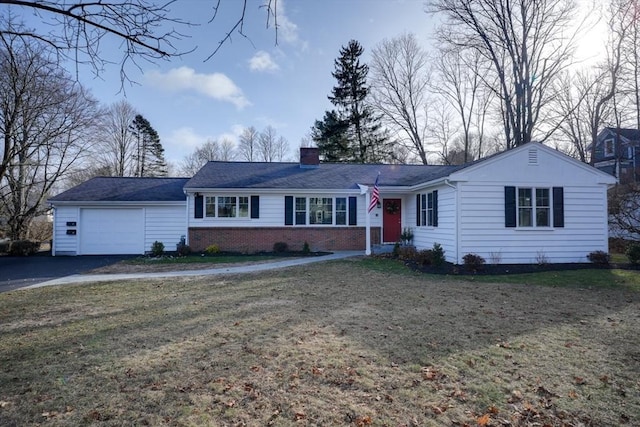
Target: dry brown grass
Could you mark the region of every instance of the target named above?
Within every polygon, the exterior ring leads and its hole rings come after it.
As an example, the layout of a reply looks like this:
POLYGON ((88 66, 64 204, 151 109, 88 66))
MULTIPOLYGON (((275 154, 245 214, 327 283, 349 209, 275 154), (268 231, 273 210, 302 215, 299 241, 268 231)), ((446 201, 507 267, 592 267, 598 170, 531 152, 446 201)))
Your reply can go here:
POLYGON ((246 425, 250 426, 327 425, 381 426, 480 425, 640 425, 640 294, 624 288, 588 289, 477 283, 395 272, 373 271, 358 261, 343 261, 250 275, 161 281, 140 281, 37 289, 0 294, 0 425, 246 425))

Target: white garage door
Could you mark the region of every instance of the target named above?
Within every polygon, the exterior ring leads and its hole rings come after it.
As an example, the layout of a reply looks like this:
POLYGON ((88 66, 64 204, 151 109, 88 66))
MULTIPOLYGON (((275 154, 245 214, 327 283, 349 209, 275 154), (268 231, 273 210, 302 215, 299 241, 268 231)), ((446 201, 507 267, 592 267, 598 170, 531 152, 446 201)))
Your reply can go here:
POLYGON ((80 237, 80 255, 119 254, 144 254, 144 222, 143 209, 82 209, 80 217, 79 231, 80 237))

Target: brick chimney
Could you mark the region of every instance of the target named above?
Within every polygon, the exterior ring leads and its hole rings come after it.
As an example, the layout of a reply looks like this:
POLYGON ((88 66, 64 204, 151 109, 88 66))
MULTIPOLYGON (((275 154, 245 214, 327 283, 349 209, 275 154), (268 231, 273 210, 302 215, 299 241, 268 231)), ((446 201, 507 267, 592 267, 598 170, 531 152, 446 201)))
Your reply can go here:
POLYGON ((320 165, 319 154, 319 149, 316 147, 300 147, 300 168, 316 168, 320 165))

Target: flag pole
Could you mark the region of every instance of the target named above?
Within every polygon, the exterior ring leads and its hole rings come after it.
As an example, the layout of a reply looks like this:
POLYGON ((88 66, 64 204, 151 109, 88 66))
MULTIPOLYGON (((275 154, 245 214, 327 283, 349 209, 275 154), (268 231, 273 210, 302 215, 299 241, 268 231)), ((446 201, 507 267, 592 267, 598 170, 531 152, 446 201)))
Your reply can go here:
MULTIPOLYGON (((370 232, 371 228, 370 211, 368 211, 366 217, 366 222, 365 220, 366 228, 366 246, 365 253, 367 256, 371 255, 371 234, 370 232)), ((371 194, 367 186, 367 190, 365 194, 365 206, 369 206, 370 202, 371 194)))

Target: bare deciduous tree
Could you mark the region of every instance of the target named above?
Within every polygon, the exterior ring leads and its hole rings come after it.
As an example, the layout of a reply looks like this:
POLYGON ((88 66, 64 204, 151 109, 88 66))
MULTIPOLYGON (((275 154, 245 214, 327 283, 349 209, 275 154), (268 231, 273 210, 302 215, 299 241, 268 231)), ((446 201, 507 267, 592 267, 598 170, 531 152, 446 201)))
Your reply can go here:
MULTIPOLYGON (((60 57, 78 64, 88 64, 98 75, 108 63, 119 63, 122 83, 129 80, 126 69, 129 63, 140 69, 140 61, 154 61, 183 55, 196 49, 179 50, 175 43, 185 39, 190 28, 199 24, 184 20, 176 16, 179 3, 175 0, 165 0, 161 2, 146 0, 119 0, 103 1, 67 0, 0 0, 0 4, 5 8, 2 12, 16 16, 31 12, 41 20, 42 25, 33 29, 16 29, 6 25, 0 25, 0 33, 44 42, 54 49, 60 57), (109 37, 122 42, 120 59, 108 57, 100 48, 109 37)), ((235 7, 238 18, 232 22, 214 51, 206 59, 210 59, 235 33, 246 38, 244 26, 248 0, 239 2, 226 1, 235 7)), ((266 13, 267 28, 274 26, 276 45, 278 27, 277 0, 269 0, 257 6, 266 13)), ((218 0, 210 3, 204 2, 209 8, 202 13, 211 15, 208 24, 215 22, 222 0, 218 0)))
POLYGON ((234 160, 236 155, 233 142, 227 139, 220 141, 212 139, 208 139, 205 143, 198 147, 191 153, 184 157, 179 167, 179 171, 182 176, 191 177, 197 173, 208 161, 230 161, 234 160))
POLYGON ((286 139, 281 136, 278 136, 276 129, 271 126, 267 126, 259 135, 258 140, 258 151, 257 153, 259 161, 268 162, 272 162, 283 161, 286 156, 289 149, 289 145, 286 139))
POLYGON ((26 238, 30 224, 35 217, 44 213, 47 209, 43 202, 54 187, 86 153, 91 137, 95 132, 98 114, 97 102, 66 73, 57 66, 57 62, 42 45, 33 40, 25 40, 10 34, 0 34, 0 131, 4 140, 0 181, 0 209, 8 218, 8 236, 14 240, 26 238))
POLYGON ((247 127, 249 128, 244 128, 242 132, 239 137, 238 153, 241 158, 249 162, 253 162, 257 158, 258 142, 259 132, 253 126, 247 127))
MULTIPOLYGON (((542 114, 553 95, 553 83, 559 74, 571 64, 575 41, 575 33, 567 35, 571 28, 575 28, 573 19, 576 15, 576 3, 570 0, 431 0, 428 7, 431 12, 444 14, 445 20, 438 33, 439 42, 458 48, 474 50, 491 65, 497 84, 491 88, 501 102, 502 118, 507 149, 532 141, 542 114)), ((539 139, 546 139, 545 134, 539 139)))
POLYGON ((112 176, 135 176, 136 172, 136 156, 138 144, 136 134, 131 126, 138 113, 130 103, 124 100, 122 100, 111 105, 104 113, 101 124, 100 137, 100 144, 96 145, 95 154, 97 161, 96 167, 102 168, 107 167, 112 176))
POLYGON ((374 48, 372 56, 370 81, 372 90, 372 106, 381 113, 385 124, 399 136, 401 142, 405 141, 404 145, 419 158, 422 164, 428 164, 428 150, 426 146, 428 113, 428 86, 430 78, 429 61, 427 53, 419 45, 414 34, 406 33, 396 38, 384 41, 374 48))

